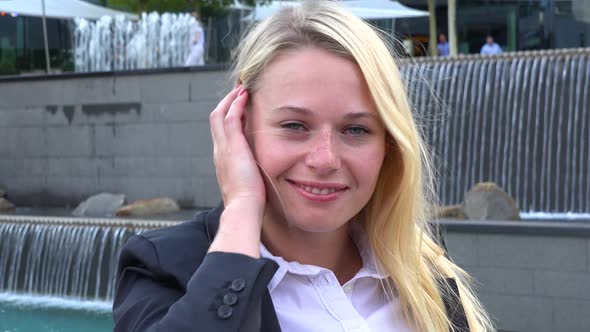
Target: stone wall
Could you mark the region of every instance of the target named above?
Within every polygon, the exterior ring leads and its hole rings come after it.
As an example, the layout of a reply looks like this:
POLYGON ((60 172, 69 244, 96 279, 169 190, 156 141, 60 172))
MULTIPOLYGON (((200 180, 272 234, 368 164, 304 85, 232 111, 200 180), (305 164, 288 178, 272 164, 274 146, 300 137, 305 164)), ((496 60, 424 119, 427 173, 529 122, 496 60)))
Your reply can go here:
MULTIPOLYGON (((227 89, 227 67, 209 68, 196 71, 185 68, 119 73, 76 74, 33 77, 0 78, 0 189, 3 185, 16 205, 74 205, 87 196, 100 191, 125 192, 130 200, 166 195, 176 199, 184 206, 212 206, 219 199, 212 165, 208 115, 227 89)), ((582 49, 511 53, 493 57, 471 56, 417 59, 416 63, 400 61, 400 68, 408 86, 408 91, 427 141, 432 147, 437 176, 439 199, 445 204, 457 204, 463 200, 464 193, 476 183, 484 181, 495 182, 513 197, 521 211, 590 213, 590 207, 590 127, 590 99, 585 92, 590 84, 590 48, 582 49)))
POLYGON ((129 73, 109 73, 28 78, 0 79, 0 187, 7 191, 9 199, 19 206, 74 206, 89 195, 104 191, 125 193, 129 201, 166 195, 178 200, 181 205, 199 207, 216 205, 219 197, 212 160, 212 147, 208 122, 208 115, 228 89, 227 71, 223 68, 211 68, 199 71, 182 69, 171 71, 160 71, 129 73))
POLYGON ((456 263, 472 274, 478 284, 477 290, 485 306, 496 321, 498 329, 502 331, 560 332, 571 331, 587 331, 590 327, 590 258, 590 224, 511 222, 441 221, 446 229, 446 242, 449 253, 456 263))

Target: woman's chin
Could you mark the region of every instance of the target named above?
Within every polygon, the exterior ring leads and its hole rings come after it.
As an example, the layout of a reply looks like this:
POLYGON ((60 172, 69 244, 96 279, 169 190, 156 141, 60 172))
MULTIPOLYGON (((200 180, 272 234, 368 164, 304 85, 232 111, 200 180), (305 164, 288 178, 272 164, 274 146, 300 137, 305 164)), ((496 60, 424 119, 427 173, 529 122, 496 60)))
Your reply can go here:
POLYGON ((344 212, 349 212, 336 209, 322 209, 312 208, 305 206, 293 205, 287 204, 280 206, 285 208, 278 209, 276 205, 270 204, 267 207, 267 216, 270 221, 278 222, 281 224, 286 225, 289 230, 298 230, 307 233, 330 233, 342 229, 354 216, 344 212))
POLYGON ((342 228, 347 223, 346 221, 340 222, 334 222, 334 218, 327 217, 319 218, 303 218, 299 215, 296 220, 291 219, 287 219, 287 224, 290 229, 297 229, 303 232, 310 233, 331 233, 336 231, 342 228))

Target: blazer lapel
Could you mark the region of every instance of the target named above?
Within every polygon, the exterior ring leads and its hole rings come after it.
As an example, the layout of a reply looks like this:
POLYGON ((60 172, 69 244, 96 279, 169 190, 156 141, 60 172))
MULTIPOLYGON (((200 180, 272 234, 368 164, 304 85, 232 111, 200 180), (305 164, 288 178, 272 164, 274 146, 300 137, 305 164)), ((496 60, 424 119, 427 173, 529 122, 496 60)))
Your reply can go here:
POLYGON ((261 331, 278 332, 282 331, 281 330, 273 303, 268 289, 264 294, 262 300, 261 311, 262 309, 262 314, 261 331))

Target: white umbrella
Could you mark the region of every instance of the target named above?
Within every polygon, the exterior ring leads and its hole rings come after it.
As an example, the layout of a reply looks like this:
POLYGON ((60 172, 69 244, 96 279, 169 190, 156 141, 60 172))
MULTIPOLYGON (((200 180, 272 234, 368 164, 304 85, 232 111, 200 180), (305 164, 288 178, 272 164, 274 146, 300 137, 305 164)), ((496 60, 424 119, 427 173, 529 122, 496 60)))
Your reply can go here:
POLYGON ((44 43, 47 72, 50 72, 49 53, 47 39, 46 18, 71 19, 78 18, 97 19, 103 16, 111 16, 124 15, 131 19, 138 20, 138 15, 115 10, 95 5, 79 0, 0 0, 0 11, 12 13, 24 16, 28 16, 41 17, 43 22, 44 43))
POLYGON ((391 19, 391 33, 395 33, 395 20, 399 18, 411 18, 429 16, 429 12, 427 11, 417 10, 406 6, 396 1, 382 0, 353 0, 349 1, 343 1, 343 5, 352 12, 359 17, 370 16, 370 19, 391 19))
POLYGON ((293 1, 279 1, 275 0, 271 2, 263 5, 257 4, 253 9, 251 13, 243 18, 243 20, 248 21, 259 21, 264 19, 270 16, 282 8, 287 7, 298 6, 301 4, 293 1))
POLYGON ((97 19, 103 16, 111 16, 124 15, 131 19, 139 19, 138 15, 130 13, 119 11, 96 5, 84 1, 76 0, 0 0, 0 11, 15 13, 22 16, 29 16, 54 18, 63 19, 84 18, 89 19, 97 19), (45 13, 43 13, 43 4, 45 7, 45 13))
POLYGON ((429 12, 414 9, 406 6, 396 1, 382 0, 354 0, 350 1, 342 1, 343 6, 359 17, 370 19, 386 19, 407 18, 428 16, 429 12))
MULTIPOLYGON (((380 0, 353 0, 351 1, 342 1, 343 7, 362 19, 390 19, 429 16, 428 11, 422 11, 410 8, 401 4, 396 1, 380 0)), ((261 20, 270 16, 281 8, 288 6, 297 6, 301 4, 296 1, 279 1, 275 0, 268 4, 262 5, 257 5, 252 13, 244 18, 244 20, 255 21, 261 20)))

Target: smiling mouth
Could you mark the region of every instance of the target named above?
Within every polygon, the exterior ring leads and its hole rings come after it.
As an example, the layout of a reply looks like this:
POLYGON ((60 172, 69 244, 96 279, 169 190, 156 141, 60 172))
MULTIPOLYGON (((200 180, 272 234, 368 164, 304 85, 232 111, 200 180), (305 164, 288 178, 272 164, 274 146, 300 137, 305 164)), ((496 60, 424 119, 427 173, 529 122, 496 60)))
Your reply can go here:
POLYGON ((332 184, 310 183, 305 183, 297 182, 290 180, 287 181, 296 186, 306 192, 311 194, 325 196, 341 191, 346 190, 348 187, 344 185, 336 184, 332 184))
POLYGON ((323 195, 327 195, 333 193, 337 191, 336 189, 330 189, 326 188, 322 189, 314 187, 306 186, 300 186, 304 191, 315 194, 323 195))

